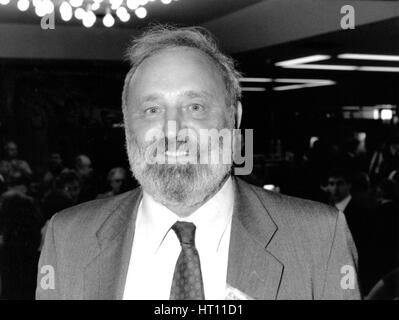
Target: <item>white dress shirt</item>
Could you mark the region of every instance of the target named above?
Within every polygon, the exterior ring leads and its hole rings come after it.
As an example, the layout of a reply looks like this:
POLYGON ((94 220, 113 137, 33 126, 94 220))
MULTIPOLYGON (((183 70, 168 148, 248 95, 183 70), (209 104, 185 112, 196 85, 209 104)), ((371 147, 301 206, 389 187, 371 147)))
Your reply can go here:
POLYGON ((344 199, 339 202, 335 204, 335 206, 339 211, 344 212, 345 212, 345 210, 352 198, 351 194, 350 196, 349 194, 348 196, 344 198, 344 199))
POLYGON ((228 258, 231 224, 234 202, 234 193, 231 178, 229 178, 215 195, 188 217, 183 219, 161 204, 157 202, 148 194, 143 191, 143 197, 138 209, 131 255, 123 296, 123 300, 169 300, 170 292, 175 266, 181 250, 180 243, 175 233, 171 228, 176 221, 186 221, 194 223, 196 227, 195 244, 199 254, 204 287, 205 299, 225 299, 228 258))

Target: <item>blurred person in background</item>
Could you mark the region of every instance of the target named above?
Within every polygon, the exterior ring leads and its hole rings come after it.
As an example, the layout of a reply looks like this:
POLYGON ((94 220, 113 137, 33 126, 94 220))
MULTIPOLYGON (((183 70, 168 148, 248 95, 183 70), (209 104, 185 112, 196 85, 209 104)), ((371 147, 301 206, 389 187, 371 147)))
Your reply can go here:
POLYGON ((346 221, 353 237, 359 256, 359 276, 362 286, 367 280, 365 273, 367 273, 367 255, 371 254, 369 250, 369 226, 368 222, 373 208, 370 195, 370 182, 367 174, 362 172, 353 172, 353 170, 345 168, 332 168, 327 175, 327 186, 323 187, 329 196, 329 201, 330 205, 334 206, 345 215, 346 221))
POLYGON ((33 173, 30 166, 26 161, 19 158, 18 146, 15 142, 11 141, 5 143, 4 150, 4 158, 0 162, 0 173, 3 177, 7 184, 12 184, 16 180, 23 178, 28 178, 30 179, 33 173))
POLYGON ((17 193, 20 194, 24 195, 28 195, 29 191, 29 187, 30 183, 29 179, 21 176, 21 177, 13 179, 11 183, 10 181, 6 186, 6 189, 0 199, 0 204, 1 202, 3 197, 9 195, 17 193))
POLYGON ((2 174, 0 174, 0 197, 7 189, 6 182, 4 176, 3 178, 2 174))
POLYGON ((107 177, 108 186, 110 187, 110 190, 104 193, 97 196, 97 199, 105 198, 114 196, 124 192, 127 191, 127 173, 125 169, 120 167, 118 167, 110 170, 107 177))
POLYGON ((2 282, 1 299, 34 299, 36 282, 37 266, 39 255, 40 232, 38 212, 33 199, 19 192, 10 192, 5 194, 0 208, 0 228, 2 236, 1 261, 0 268, 2 282))
POLYGON ((366 293, 380 280, 391 271, 399 267, 399 204, 397 194, 399 187, 396 180, 382 179, 375 184, 374 191, 374 198, 376 203, 376 207, 368 223, 369 227, 369 238, 368 252, 366 252, 363 259, 367 259, 365 263, 364 276, 366 280, 364 284, 366 293))
POLYGON ((74 163, 74 168, 81 182, 81 188, 78 201, 79 203, 84 202, 95 199, 99 192, 98 192, 100 184, 98 177, 96 176, 92 166, 92 161, 87 155, 81 154, 76 157, 74 163))
POLYGON ((60 153, 58 152, 54 152, 52 153, 51 153, 49 158, 48 169, 43 176, 42 187, 43 192, 45 193, 52 187, 56 177, 59 175, 64 168, 63 160, 60 153))
POLYGON ((339 168, 337 169, 332 169, 328 174, 327 185, 325 186, 325 190, 329 196, 329 203, 334 206, 341 211, 344 212, 348 206, 352 199, 351 190, 351 185, 349 176, 347 171, 339 168))
POLYGON ((52 190, 47 193, 42 200, 41 213, 41 241, 39 249, 41 250, 44 241, 44 237, 47 229, 48 222, 54 214, 72 206, 77 205, 81 189, 81 185, 80 178, 74 170, 64 169, 56 179, 52 190))
POLYGON ((86 155, 79 155, 75 158, 74 167, 76 168, 74 168, 79 177, 83 180, 89 179, 91 176, 93 172, 92 163, 91 159, 86 155))
POLYGON ((388 140, 381 148, 375 151, 371 159, 369 168, 370 174, 373 179, 386 178, 390 176, 393 172, 399 169, 399 132, 388 139, 388 140))
POLYGON ((329 204, 336 207, 339 210, 344 213, 350 230, 358 248, 361 247, 361 242, 367 219, 368 219, 371 202, 370 201, 370 183, 367 174, 362 172, 353 172, 352 170, 344 168, 335 168, 330 170, 328 174, 327 185, 323 188, 329 196, 329 204))
POLYGON ((42 201, 42 214, 45 221, 49 220, 54 214, 64 209, 72 206, 77 204, 79 197, 81 189, 81 185, 80 178, 74 170, 64 169, 55 180, 54 186, 52 190, 45 195, 42 201))

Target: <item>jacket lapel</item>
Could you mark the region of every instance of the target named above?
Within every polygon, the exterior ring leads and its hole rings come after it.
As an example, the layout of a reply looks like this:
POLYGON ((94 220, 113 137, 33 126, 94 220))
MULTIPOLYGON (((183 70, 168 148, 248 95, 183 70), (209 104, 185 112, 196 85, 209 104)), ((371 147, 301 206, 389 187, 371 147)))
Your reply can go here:
POLYGON ((115 299, 119 300, 123 298, 124 285, 126 279, 134 233, 134 229, 138 208, 142 196, 141 187, 132 191, 113 211, 97 232, 96 234, 98 245, 98 254, 86 267, 84 273, 84 299, 93 300, 110 300, 115 299))
POLYGON ((276 299, 282 276, 283 270, 283 264, 267 249, 277 229, 276 223, 274 223, 266 209, 250 186, 236 178, 235 180, 235 203, 232 224, 229 254, 227 281, 228 285, 239 290, 254 299, 276 299))

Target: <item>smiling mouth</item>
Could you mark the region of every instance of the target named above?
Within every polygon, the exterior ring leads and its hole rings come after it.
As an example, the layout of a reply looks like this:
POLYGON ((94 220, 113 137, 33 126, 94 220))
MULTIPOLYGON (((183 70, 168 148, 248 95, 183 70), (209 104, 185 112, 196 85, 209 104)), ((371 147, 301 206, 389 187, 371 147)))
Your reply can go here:
POLYGON ((167 151, 165 152, 166 156, 171 157, 179 157, 188 156, 189 154, 189 152, 187 151, 167 151))

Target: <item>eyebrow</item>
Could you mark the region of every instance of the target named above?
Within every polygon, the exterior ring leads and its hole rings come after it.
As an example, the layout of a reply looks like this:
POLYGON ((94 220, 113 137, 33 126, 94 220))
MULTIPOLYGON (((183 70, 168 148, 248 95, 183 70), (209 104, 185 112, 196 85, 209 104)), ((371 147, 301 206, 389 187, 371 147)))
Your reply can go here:
POLYGON ((182 96, 184 96, 190 98, 205 98, 203 97, 210 98, 214 96, 214 95, 206 91, 200 90, 202 91, 198 91, 191 90, 183 92, 182 96))
POLYGON ((142 102, 150 102, 161 99, 162 96, 160 94, 152 93, 147 95, 142 98, 142 102))
MULTIPOLYGON (((206 91, 200 90, 201 91, 190 90, 186 91, 185 91, 178 96, 180 96, 190 98, 212 98, 215 96, 214 95, 206 91)), ((152 93, 143 97, 142 102, 150 102, 162 99, 163 98, 162 94, 156 93, 152 93)))

